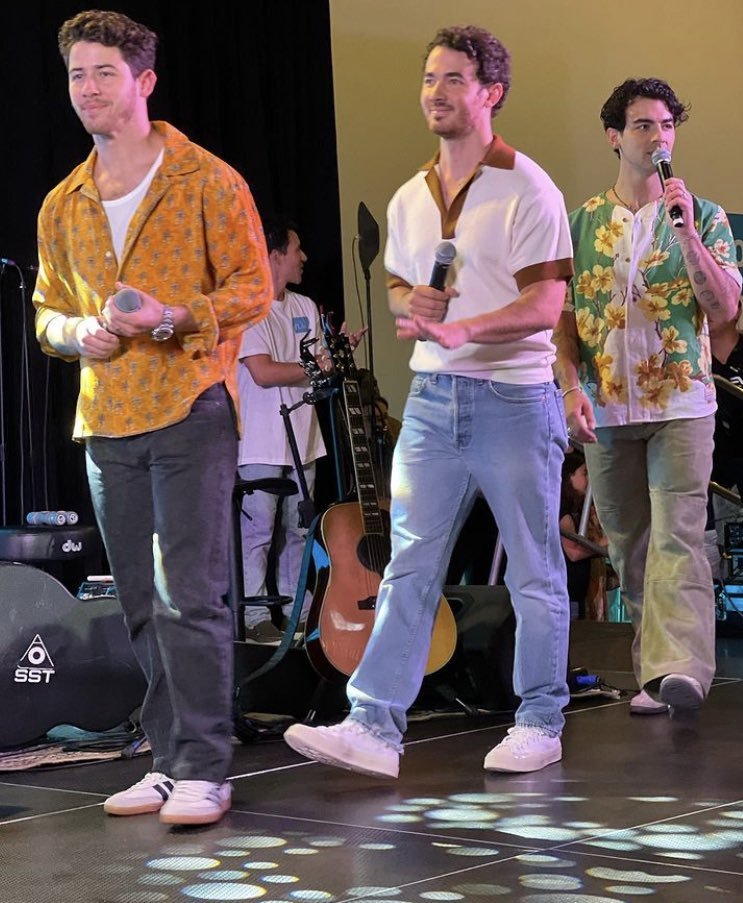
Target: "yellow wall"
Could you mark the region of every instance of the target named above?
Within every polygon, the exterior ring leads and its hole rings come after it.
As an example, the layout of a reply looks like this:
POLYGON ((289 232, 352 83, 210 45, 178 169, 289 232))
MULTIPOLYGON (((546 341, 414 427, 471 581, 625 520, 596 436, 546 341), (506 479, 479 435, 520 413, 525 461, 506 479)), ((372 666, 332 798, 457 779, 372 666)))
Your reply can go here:
MULTIPOLYGON (((425 127, 418 103, 423 50, 440 26, 475 23, 492 30, 512 53, 512 88, 504 108, 495 121, 495 130, 545 168, 564 193, 569 209, 613 183, 616 161, 607 147, 598 114, 613 87, 631 76, 656 76, 667 79, 681 99, 692 104, 690 120, 681 127, 674 153, 674 170, 697 194, 716 200, 731 212, 743 212, 743 173, 737 148, 743 147, 743 120, 737 107, 743 78, 743 0, 622 0, 616 3, 593 0, 330 0, 335 94, 344 246, 345 304, 348 323, 355 328, 360 321, 351 252, 359 201, 365 202, 379 223, 384 246, 386 205, 395 189, 431 156, 436 143, 425 127)), ((382 393, 389 398, 393 414, 400 414, 407 389, 409 345, 397 342, 386 305, 382 251, 371 269, 374 367, 382 393)), ((358 269, 361 309, 366 311, 364 279, 358 269)))

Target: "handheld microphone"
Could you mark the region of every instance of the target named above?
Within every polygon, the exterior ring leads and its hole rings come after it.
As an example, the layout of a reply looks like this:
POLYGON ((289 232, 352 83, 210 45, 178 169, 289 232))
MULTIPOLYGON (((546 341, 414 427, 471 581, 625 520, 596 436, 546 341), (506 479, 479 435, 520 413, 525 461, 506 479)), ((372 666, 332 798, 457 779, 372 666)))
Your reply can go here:
POLYGON ((444 289, 447 273, 456 256, 456 249, 453 243, 446 241, 442 241, 437 246, 435 252, 435 260, 429 282, 429 286, 441 291, 444 289))
POLYGON ((141 308, 141 299, 139 294, 136 290, 129 288, 125 288, 118 291, 112 298, 113 302, 117 309, 123 312, 131 312, 141 308))
MULTIPOLYGON (((656 168, 658 173, 662 188, 665 189, 665 184, 666 180, 673 177, 671 162, 671 153, 665 148, 657 148, 653 153, 651 157, 651 161, 656 168)), ((669 216, 674 227, 679 228, 683 226, 683 215, 681 209, 677 204, 669 209, 669 216)))

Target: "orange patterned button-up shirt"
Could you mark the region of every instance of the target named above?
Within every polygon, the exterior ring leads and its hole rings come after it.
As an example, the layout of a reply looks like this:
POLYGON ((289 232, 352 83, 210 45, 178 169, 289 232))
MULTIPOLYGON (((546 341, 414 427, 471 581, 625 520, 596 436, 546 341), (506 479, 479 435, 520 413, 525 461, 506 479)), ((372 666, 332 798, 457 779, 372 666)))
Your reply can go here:
POLYGON ((163 161, 129 225, 121 260, 117 261, 106 216, 93 177, 96 150, 46 197, 39 216, 39 271, 34 298, 37 336, 45 353, 65 357, 48 344, 45 328, 55 316, 98 316, 118 280, 149 293, 164 304, 187 306, 198 326, 195 332, 179 334, 164 342, 155 342, 149 334, 121 339, 121 350, 108 360, 80 359, 80 388, 74 434, 78 440, 88 436, 121 437, 137 435, 177 423, 188 415, 194 400, 212 384, 225 382, 237 406, 236 369, 241 333, 269 313, 273 289, 261 224, 248 186, 237 172, 163 121, 152 124, 165 138, 163 161))

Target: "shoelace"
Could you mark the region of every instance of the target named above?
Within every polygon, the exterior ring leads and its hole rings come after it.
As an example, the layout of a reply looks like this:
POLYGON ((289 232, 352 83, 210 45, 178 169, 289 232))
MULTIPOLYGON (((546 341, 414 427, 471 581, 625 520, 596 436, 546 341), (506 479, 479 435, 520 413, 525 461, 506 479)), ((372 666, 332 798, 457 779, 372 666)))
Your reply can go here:
POLYGON ((153 773, 148 773, 134 785, 134 787, 147 786, 153 786, 157 784, 170 784, 172 787, 172 781, 166 774, 151 772, 153 773))
POLYGON ((514 748, 515 750, 520 752, 527 751, 537 742, 541 739, 549 737, 540 731, 528 730, 524 728, 510 728, 503 742, 514 748))

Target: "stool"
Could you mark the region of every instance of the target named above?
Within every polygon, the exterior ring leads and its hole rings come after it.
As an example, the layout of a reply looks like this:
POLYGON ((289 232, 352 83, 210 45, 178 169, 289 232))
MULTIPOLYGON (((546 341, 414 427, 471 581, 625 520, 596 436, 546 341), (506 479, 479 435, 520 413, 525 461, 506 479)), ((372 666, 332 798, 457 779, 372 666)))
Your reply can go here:
POLYGON ((298 494, 298 487, 293 480, 282 478, 265 478, 254 480, 237 480, 233 489, 232 501, 229 561, 230 568, 228 597, 234 620, 235 638, 240 641, 245 641, 245 630, 244 609, 248 606, 265 606, 284 605, 293 602, 292 597, 280 595, 262 595, 246 596, 244 585, 243 554, 241 524, 243 497, 258 491, 267 492, 282 498, 298 494))

